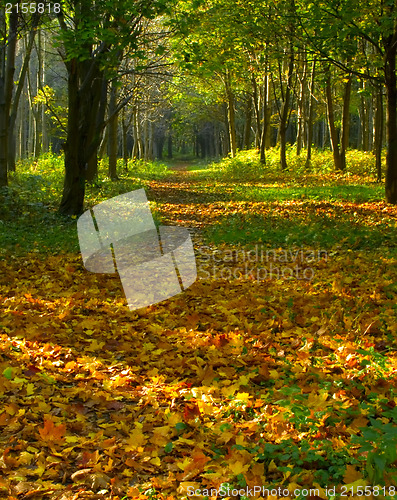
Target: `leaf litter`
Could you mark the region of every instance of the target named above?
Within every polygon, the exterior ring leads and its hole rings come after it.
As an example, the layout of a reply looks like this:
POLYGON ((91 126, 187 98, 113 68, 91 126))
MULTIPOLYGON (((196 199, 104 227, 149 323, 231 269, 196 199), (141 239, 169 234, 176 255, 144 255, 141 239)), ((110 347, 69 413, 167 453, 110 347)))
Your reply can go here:
MULTIPOLYGON (((230 485, 237 488, 285 486, 291 490, 317 487, 321 498, 327 498, 325 486, 363 486, 373 484, 396 485, 396 459, 389 448, 396 445, 397 403, 397 287, 396 254, 385 249, 364 252, 335 245, 309 262, 301 248, 294 261, 281 262, 282 249, 267 254, 266 261, 247 262, 248 250, 233 244, 205 244, 197 233, 194 237, 199 279, 182 294, 139 311, 129 311, 117 275, 98 275, 85 272, 78 254, 53 255, 43 260, 36 253, 1 261, 0 380, 0 497, 9 499, 30 498, 68 499, 91 498, 181 499, 193 497, 188 492, 230 485), (311 280, 264 274, 263 267, 281 266, 301 265, 313 272, 311 280)), ((210 202, 199 205, 180 204, 180 211, 207 224, 215 217, 210 202)), ((163 216, 175 222, 176 205, 162 204, 163 216)), ((374 220, 385 216, 380 206, 370 212, 374 220)))

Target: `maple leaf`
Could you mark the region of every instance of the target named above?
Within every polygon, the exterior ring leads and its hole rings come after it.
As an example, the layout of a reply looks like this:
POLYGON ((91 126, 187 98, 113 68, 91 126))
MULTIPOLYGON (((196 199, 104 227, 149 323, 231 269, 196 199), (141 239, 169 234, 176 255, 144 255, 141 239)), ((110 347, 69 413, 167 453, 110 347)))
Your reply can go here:
POLYGON ((64 437, 66 432, 66 425, 62 424, 56 425, 51 418, 44 418, 44 424, 43 428, 39 428, 38 430, 42 440, 49 443, 61 443, 64 441, 64 437))
POLYGON ((184 420, 188 422, 192 420, 195 420, 196 418, 201 416, 200 409, 197 403, 195 402, 190 402, 185 406, 184 413, 184 420))
POLYGON ((129 438, 124 442, 128 445, 123 448, 127 451, 133 451, 140 448, 146 443, 147 439, 144 435, 142 430, 143 426, 142 424, 137 422, 136 424, 135 422, 135 429, 130 433, 129 438))

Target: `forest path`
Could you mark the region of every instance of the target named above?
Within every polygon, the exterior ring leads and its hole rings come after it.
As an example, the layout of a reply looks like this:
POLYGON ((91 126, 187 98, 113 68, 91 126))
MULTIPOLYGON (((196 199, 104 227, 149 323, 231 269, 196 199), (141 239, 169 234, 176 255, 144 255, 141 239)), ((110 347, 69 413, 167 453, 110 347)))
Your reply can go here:
POLYGON ((156 203, 156 209, 159 213, 163 221, 167 223, 186 227, 195 232, 200 229, 209 224, 213 224, 215 219, 225 212, 223 196, 218 193, 213 192, 211 188, 213 183, 210 179, 199 176, 194 172, 187 170, 194 165, 194 161, 180 160, 170 166, 170 172, 165 178, 151 181, 149 185, 148 196, 149 200, 156 203))

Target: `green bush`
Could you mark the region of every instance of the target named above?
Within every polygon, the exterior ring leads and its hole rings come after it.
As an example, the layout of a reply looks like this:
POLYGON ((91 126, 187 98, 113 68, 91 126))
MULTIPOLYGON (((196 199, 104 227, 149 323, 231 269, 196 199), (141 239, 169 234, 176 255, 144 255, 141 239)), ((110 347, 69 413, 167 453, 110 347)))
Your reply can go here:
POLYGON ((346 151, 346 172, 335 172, 332 151, 313 149, 310 165, 306 166, 306 151, 302 150, 301 154, 297 156, 295 146, 287 146, 286 154, 288 170, 283 172, 280 168, 280 152, 279 147, 272 148, 266 151, 266 164, 261 164, 259 160, 259 151, 254 149, 250 150, 238 151, 235 158, 228 157, 210 165, 212 176, 221 181, 258 181, 270 179, 276 175, 281 179, 280 174, 287 179, 310 174, 332 174, 344 177, 355 176, 376 178, 375 156, 370 152, 351 150, 346 151))
POLYGON ((210 165, 212 171, 212 175, 216 178, 222 179, 226 179, 234 181, 246 181, 259 180, 263 175, 264 166, 260 162, 258 154, 256 150, 249 150, 247 151, 238 151, 238 152, 235 158, 227 157, 219 162, 215 162, 210 165))
POLYGON ((164 163, 151 161, 139 160, 134 159, 128 161, 127 167, 129 174, 144 179, 155 178, 162 177, 168 173, 168 167, 164 163))

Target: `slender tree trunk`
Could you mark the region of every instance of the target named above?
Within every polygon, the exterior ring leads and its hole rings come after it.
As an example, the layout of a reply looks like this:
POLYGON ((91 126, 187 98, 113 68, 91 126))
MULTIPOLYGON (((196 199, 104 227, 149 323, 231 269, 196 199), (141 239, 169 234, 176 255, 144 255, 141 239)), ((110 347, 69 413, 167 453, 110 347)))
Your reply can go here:
POLYGON ((167 145, 167 155, 168 159, 172 159, 173 157, 173 138, 171 132, 170 132, 168 136, 167 145))
POLYGON ((106 126, 100 145, 98 149, 98 157, 99 159, 103 159, 107 150, 108 144, 108 129, 106 126))
MULTIPOLYGON (((0 45, 0 187, 8 185, 7 162, 7 131, 8 121, 6 105, 6 60, 6 41, 4 40, 0 45)), ((5 7, 0 7, 0 32, 6 33, 6 22, 5 7)))
POLYGON ((294 65, 294 51, 291 45, 289 49, 288 74, 285 89, 283 102, 281 107, 280 116, 279 132, 278 134, 280 145, 280 163, 282 171, 287 169, 286 150, 286 133, 288 125, 288 120, 290 108, 290 101, 292 86, 292 80, 294 65))
POLYGON ((332 149, 335 169, 341 172, 342 166, 338 141, 338 135, 337 130, 335 124, 334 107, 332 93, 331 81, 330 68, 327 69, 326 88, 327 111, 328 119, 328 123, 332 149))
POLYGON ((309 107, 307 127, 306 126, 307 132, 307 154, 306 159, 305 168, 309 168, 310 166, 312 149, 313 135, 314 106, 315 102, 314 98, 315 82, 316 58, 314 58, 312 63, 312 67, 310 87, 309 107))
POLYGON ((8 133, 8 123, 6 109, 5 90, 4 79, 0 77, 0 187, 8 185, 7 164, 8 133))
POLYGON ((251 80, 253 96, 253 100, 255 115, 256 130, 255 131, 255 146, 259 151, 260 147, 261 134, 262 132, 261 125, 260 108, 258 90, 257 82, 256 81, 255 76, 251 76, 251 80))
MULTIPOLYGON (((39 31, 39 40, 43 42, 40 46, 41 59, 39 62, 41 70, 40 88, 44 88, 46 84, 46 36, 44 31, 41 37, 39 31)), ((48 140, 48 126, 46 112, 45 114, 46 109, 45 105, 41 105, 41 116, 42 138, 42 149, 44 153, 48 152, 49 147, 48 140)))
POLYGON ((343 106, 342 117, 342 126, 341 135, 340 154, 341 168, 344 172, 346 169, 346 150, 348 147, 349 142, 350 108, 351 89, 352 83, 352 75, 349 75, 345 86, 343 106))
POLYGON ((129 126, 130 128, 131 118, 127 121, 125 110, 125 108, 123 108, 122 113, 122 146, 123 158, 124 168, 126 172, 128 168, 128 161, 129 157, 128 152, 128 146, 127 141, 129 126))
POLYGON ((116 81, 113 81, 111 87, 109 103, 109 113, 110 117, 108 126, 109 130, 109 140, 108 144, 109 152, 109 168, 108 175, 110 179, 114 181, 119 179, 117 173, 117 163, 118 141, 118 116, 116 112, 117 98, 117 90, 116 81))
MULTIPOLYGON (((36 93, 37 87, 35 88, 32 82, 33 76, 29 70, 27 77, 28 85, 28 94, 30 111, 30 115, 31 125, 29 135, 29 149, 30 153, 32 153, 34 157, 37 157, 36 153, 37 151, 39 139, 39 124, 40 114, 37 106, 34 102, 34 97, 36 93)), ((37 74, 36 68, 34 67, 32 72, 37 74)))
POLYGON ((376 162, 377 181, 381 183, 382 177, 382 169, 381 158, 382 150, 383 128, 383 99, 382 86, 378 85, 376 91, 376 102, 374 122, 374 145, 373 152, 375 156, 376 162))
POLYGON ((250 141, 251 133, 252 111, 252 97, 249 95, 247 99, 245 113, 244 133, 243 144, 243 148, 246 149, 250 149, 251 142, 250 141))
POLYGON ((226 103, 224 103, 223 107, 224 121, 226 132, 225 139, 223 145, 223 156, 227 156, 231 149, 230 138, 231 140, 230 126, 228 116, 228 107, 226 103))
POLYGON ((225 85, 227 108, 227 112, 228 124, 230 140, 230 151, 232 159, 236 156, 237 147, 236 138, 235 111, 235 107, 234 98, 233 92, 231 86, 231 76, 229 71, 226 71, 225 80, 225 85))
POLYGON ((266 147, 268 146, 268 142, 270 138, 269 131, 270 133, 270 90, 269 75, 267 71, 264 79, 263 92, 263 100, 262 98, 263 106, 263 120, 260 137, 260 161, 264 166, 266 163, 266 147))
POLYGON ((306 96, 307 74, 307 55, 305 50, 303 57, 303 62, 302 73, 299 78, 299 85, 298 108, 297 125, 296 148, 296 153, 298 157, 300 155, 304 140, 306 118, 305 114, 306 106, 306 96))

